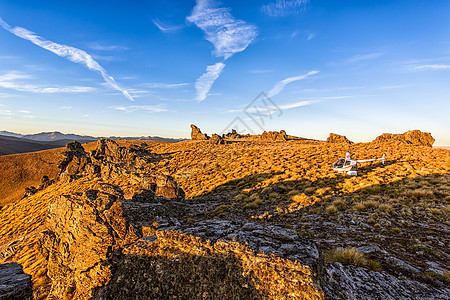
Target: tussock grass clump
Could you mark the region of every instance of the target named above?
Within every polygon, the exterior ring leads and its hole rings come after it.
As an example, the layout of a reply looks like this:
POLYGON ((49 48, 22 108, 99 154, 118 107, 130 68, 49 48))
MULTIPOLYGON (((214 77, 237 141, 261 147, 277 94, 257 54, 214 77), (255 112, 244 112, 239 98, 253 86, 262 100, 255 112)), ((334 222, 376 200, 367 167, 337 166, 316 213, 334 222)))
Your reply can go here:
POLYGON ((376 201, 370 200, 368 200, 363 203, 363 205, 368 209, 375 208, 380 204, 376 201))
POLYGON ((386 213, 389 213, 393 211, 393 207, 391 205, 387 204, 381 204, 379 207, 380 210, 386 213))
POLYGON ((325 210, 326 213, 328 214, 332 214, 336 213, 338 209, 337 208, 334 204, 330 204, 332 205, 328 205, 325 210))
POLYGON ((327 262, 339 262, 343 264, 349 264, 357 266, 366 266, 367 262, 364 253, 359 251, 353 247, 349 247, 343 248, 339 247, 339 248, 334 249, 325 253, 325 258, 327 262))

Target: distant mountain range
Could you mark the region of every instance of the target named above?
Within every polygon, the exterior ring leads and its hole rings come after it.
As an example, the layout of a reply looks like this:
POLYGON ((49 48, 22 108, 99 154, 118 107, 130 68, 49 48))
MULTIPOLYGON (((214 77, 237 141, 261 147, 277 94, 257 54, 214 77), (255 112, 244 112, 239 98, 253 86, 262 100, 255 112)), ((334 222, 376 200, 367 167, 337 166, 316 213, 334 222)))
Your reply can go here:
MULTIPOLYGON (((53 132, 43 132, 35 134, 30 134, 24 135, 12 132, 6 131, 0 131, 0 136, 6 136, 18 138, 22 138, 35 141, 46 141, 71 140, 75 140, 80 142, 93 141, 104 137, 97 137, 81 135, 73 134, 65 134, 57 131, 53 132)), ((129 137, 118 137, 115 136, 111 137, 106 138, 117 140, 119 139, 138 140, 166 141, 172 142, 176 142, 186 140, 179 138, 180 139, 167 138, 156 136, 129 137)))
MULTIPOLYGON (((103 137, 86 136, 73 134, 64 134, 60 132, 43 132, 41 133, 24 135, 7 131, 0 131, 0 155, 6 155, 20 153, 32 152, 55 148, 62 147, 68 143, 75 140, 81 143, 85 143, 94 141, 103 137)), ((116 140, 120 139, 137 140, 159 141, 178 142, 186 139, 174 139, 155 136, 149 136, 147 137, 109 137, 107 138, 116 140)))

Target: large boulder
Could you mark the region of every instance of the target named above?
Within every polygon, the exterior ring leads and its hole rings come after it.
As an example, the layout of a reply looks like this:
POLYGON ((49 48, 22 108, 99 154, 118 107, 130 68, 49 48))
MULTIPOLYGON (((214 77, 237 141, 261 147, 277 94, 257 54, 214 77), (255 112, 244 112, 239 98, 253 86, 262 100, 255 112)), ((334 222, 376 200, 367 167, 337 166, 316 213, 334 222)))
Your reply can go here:
POLYGON ((203 134, 200 129, 201 128, 196 127, 195 125, 191 124, 191 139, 194 140, 208 140, 209 138, 207 134, 203 134))
POLYGON ((419 130, 412 130, 406 132, 402 134, 395 134, 385 133, 377 137, 373 142, 377 143, 396 142, 405 144, 409 144, 419 146, 425 146, 432 147, 435 140, 431 135, 431 133, 426 132, 422 132, 419 130))
POLYGON ((19 264, 15 263, 7 263, 5 264, 0 264, 0 300, 21 299, 27 300, 28 299, 33 299, 32 287, 31 276, 24 273, 22 268, 19 264))
POLYGON ((170 176, 161 174, 156 177, 156 196, 160 196, 171 199, 184 199, 185 195, 185 194, 181 187, 179 187, 174 179, 170 176))
POLYGON ((264 131, 261 136, 261 140, 266 141, 286 141, 287 139, 286 131, 282 130, 280 132, 274 131, 270 131, 268 132, 264 131))
POLYGON ((340 143, 351 144, 352 142, 345 137, 345 136, 332 133, 331 132, 329 136, 326 141, 326 142, 331 143, 340 143))
POLYGON ((50 206, 46 222, 47 231, 43 232, 42 243, 43 252, 48 261, 48 275, 52 282, 50 295, 60 300, 70 295, 75 298, 89 299, 92 288, 105 284, 109 279, 111 271, 106 261, 114 250, 138 239, 138 232, 126 221, 120 200, 123 196, 123 192, 116 187, 104 184, 101 190, 88 190, 83 193, 62 196, 50 206))
POLYGON ((41 241, 42 251, 48 262, 48 275, 52 282, 50 296, 59 299, 67 298, 88 299, 92 297, 92 289, 107 284, 113 271, 110 260, 114 253, 136 241, 146 233, 169 226, 176 226, 180 224, 176 218, 179 213, 177 205, 168 206, 155 200, 153 192, 146 190, 138 190, 129 202, 123 198, 124 193, 119 187, 103 183, 98 190, 88 190, 82 193, 78 193, 62 196, 50 206, 46 222, 47 230, 42 234, 41 241))
POLYGON ((209 144, 210 143, 214 145, 225 144, 225 143, 224 139, 220 136, 216 134, 213 134, 209 140, 209 144))

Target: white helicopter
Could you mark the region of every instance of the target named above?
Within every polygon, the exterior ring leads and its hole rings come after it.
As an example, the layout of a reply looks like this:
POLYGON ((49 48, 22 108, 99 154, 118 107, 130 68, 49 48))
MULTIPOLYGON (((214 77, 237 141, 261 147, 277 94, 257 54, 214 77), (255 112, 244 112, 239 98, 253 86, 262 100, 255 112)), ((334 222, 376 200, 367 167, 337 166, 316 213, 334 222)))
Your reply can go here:
POLYGON ((350 153, 347 152, 346 155, 345 159, 338 159, 333 165, 333 170, 338 171, 336 172, 342 173, 346 172, 349 175, 353 176, 357 176, 357 163, 367 162, 380 161, 384 164, 385 160, 385 155, 383 154, 382 158, 371 159, 361 160, 352 160, 350 157, 350 153))

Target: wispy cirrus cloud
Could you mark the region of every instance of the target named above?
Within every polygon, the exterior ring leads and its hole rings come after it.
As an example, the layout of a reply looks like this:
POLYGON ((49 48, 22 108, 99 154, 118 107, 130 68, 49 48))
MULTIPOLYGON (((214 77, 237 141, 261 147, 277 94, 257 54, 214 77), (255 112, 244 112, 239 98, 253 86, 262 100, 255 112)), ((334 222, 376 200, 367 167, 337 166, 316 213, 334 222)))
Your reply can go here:
POLYGON ((116 82, 113 77, 109 75, 106 71, 93 57, 83 50, 73 47, 56 43, 45 39, 26 29, 21 27, 12 27, 0 18, 0 25, 6 30, 23 39, 28 40, 34 44, 59 56, 64 57, 72 62, 81 64, 93 71, 99 72, 108 86, 121 92, 128 100, 134 101, 131 95, 126 90, 121 88, 116 82))
POLYGON ((213 65, 207 66, 206 71, 203 75, 198 78, 195 84, 195 87, 197 91, 197 98, 196 96, 197 101, 202 101, 207 98, 206 97, 212 86, 214 82, 219 76, 225 66, 225 64, 220 62, 213 65))
POLYGON ((144 83, 146 84, 142 84, 142 86, 149 88, 168 89, 180 88, 183 87, 191 85, 191 83, 144 83))
POLYGON ((420 70, 424 71, 429 70, 433 71, 440 70, 448 70, 450 69, 450 65, 442 64, 426 64, 424 65, 417 65, 412 67, 413 70, 420 70))
POLYGON ((297 15, 303 12, 309 0, 275 0, 277 1, 262 6, 261 9, 262 12, 272 17, 284 17, 292 15, 297 15))
POLYGON ((349 62, 356 62, 360 61, 367 60, 375 59, 381 56, 383 54, 379 52, 375 53, 372 53, 360 55, 356 55, 351 57, 348 59, 346 60, 349 62))
POLYGON ((88 45, 91 49, 99 51, 124 51, 129 49, 128 47, 116 45, 105 45, 95 42, 93 42, 88 45))
POLYGON ((81 93, 92 92, 96 90, 96 89, 92 87, 82 86, 55 86, 51 87, 33 84, 26 83, 26 80, 34 78, 30 75, 26 74, 22 74, 15 72, 10 72, 0 76, 0 87, 5 88, 12 89, 17 91, 37 93, 46 93, 50 94, 55 93, 81 93))
POLYGON ((129 106, 114 106, 110 108, 128 113, 129 113, 142 110, 145 111, 156 113, 159 112, 164 112, 168 110, 165 107, 157 105, 131 105, 129 106))
POLYGON ((257 30, 256 26, 248 24, 244 21, 235 19, 230 13, 231 9, 229 8, 217 8, 216 3, 210 0, 197 0, 197 3, 187 20, 193 23, 205 32, 207 40, 213 44, 215 48, 214 54, 218 57, 223 57, 227 59, 236 53, 244 51, 257 36, 257 30))
POLYGON ((315 70, 314 70, 302 75, 287 78, 277 82, 274 86, 268 93, 268 97, 273 97, 279 94, 285 87, 287 85, 293 82, 301 80, 306 78, 312 75, 319 73, 319 71, 315 70))
MULTIPOLYGON (((213 54, 217 57, 222 57, 226 60, 235 54, 244 51, 257 36, 257 27, 253 25, 249 24, 242 20, 235 19, 231 14, 231 8, 217 7, 217 3, 212 0, 197 0, 196 5, 193 9, 192 14, 186 18, 189 22, 193 23, 205 33, 205 38, 214 45, 214 49, 213 54)), ((196 99, 200 101, 204 100, 214 82, 218 77, 226 65, 222 62, 207 67, 207 71, 197 79, 195 86, 197 93, 196 99)))
POLYGON ((165 33, 167 33, 179 30, 185 27, 185 25, 169 25, 163 22, 158 19, 153 19, 152 21, 157 28, 161 31, 165 33))

